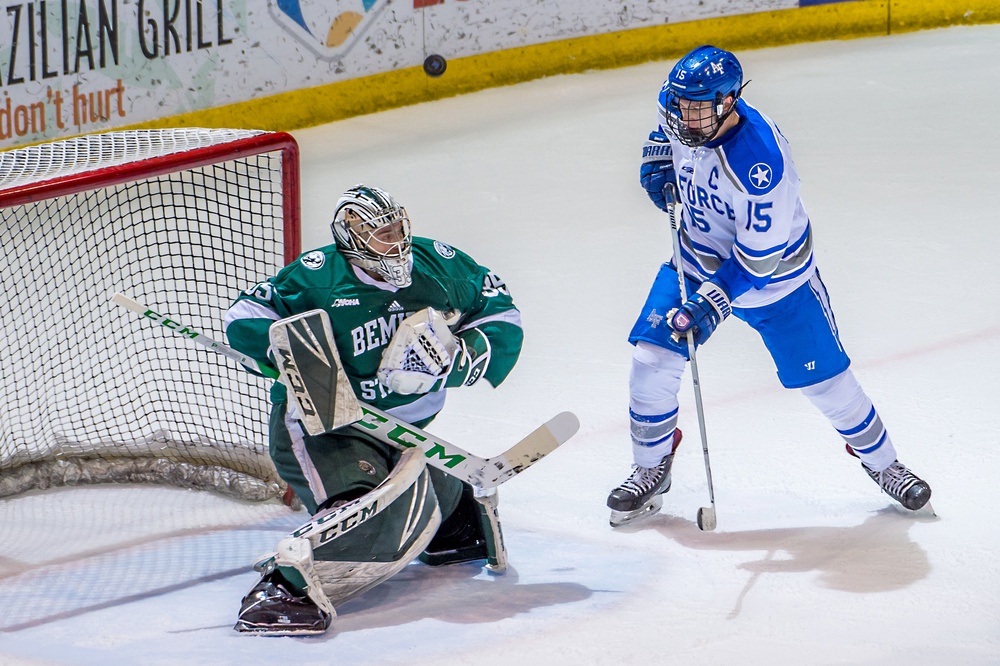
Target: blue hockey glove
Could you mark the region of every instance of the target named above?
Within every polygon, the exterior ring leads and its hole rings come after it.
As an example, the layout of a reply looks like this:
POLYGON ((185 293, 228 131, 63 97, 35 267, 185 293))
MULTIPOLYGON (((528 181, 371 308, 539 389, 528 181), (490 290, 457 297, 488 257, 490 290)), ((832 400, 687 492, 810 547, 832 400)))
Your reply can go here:
POLYGON ((703 344, 723 320, 731 314, 730 299, 723 288, 713 282, 709 281, 702 284, 699 288, 680 308, 671 310, 667 316, 668 323, 674 331, 671 337, 678 342, 682 341, 682 336, 689 331, 693 332, 696 345, 703 344))
POLYGON ((643 146, 642 163, 640 169, 640 182, 655 205, 662 210, 666 211, 667 203, 663 190, 667 183, 676 183, 676 173, 673 165, 671 148, 667 136, 659 131, 650 132, 649 138, 643 146))

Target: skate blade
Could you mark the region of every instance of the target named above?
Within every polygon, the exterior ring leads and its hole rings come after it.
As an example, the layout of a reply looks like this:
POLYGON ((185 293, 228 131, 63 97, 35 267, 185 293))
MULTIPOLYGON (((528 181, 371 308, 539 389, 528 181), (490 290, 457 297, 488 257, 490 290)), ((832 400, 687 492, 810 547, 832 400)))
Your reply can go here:
POLYGON ((655 495, 649 502, 639 509, 632 511, 611 511, 610 522, 611 527, 616 528, 628 525, 645 518, 649 517, 658 513, 662 507, 663 499, 661 495, 655 495))
POLYGON ((233 629, 238 632, 245 635, 262 636, 301 636, 320 635, 326 633, 329 627, 320 625, 288 624, 290 625, 260 624, 238 620, 233 629))
POLYGON ((916 510, 908 510, 904 508, 904 510, 911 515, 921 518, 938 518, 937 514, 934 510, 930 502, 929 501, 920 508, 916 510))

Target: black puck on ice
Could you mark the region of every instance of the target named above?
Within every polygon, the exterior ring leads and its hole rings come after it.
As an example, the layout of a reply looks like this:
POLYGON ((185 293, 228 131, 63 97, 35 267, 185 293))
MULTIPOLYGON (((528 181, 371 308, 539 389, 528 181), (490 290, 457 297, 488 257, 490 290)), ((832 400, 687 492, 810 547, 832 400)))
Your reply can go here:
POLYGON ((443 56, 436 54, 428 55, 423 64, 423 68, 426 74, 431 77, 439 77, 446 71, 447 63, 443 56))

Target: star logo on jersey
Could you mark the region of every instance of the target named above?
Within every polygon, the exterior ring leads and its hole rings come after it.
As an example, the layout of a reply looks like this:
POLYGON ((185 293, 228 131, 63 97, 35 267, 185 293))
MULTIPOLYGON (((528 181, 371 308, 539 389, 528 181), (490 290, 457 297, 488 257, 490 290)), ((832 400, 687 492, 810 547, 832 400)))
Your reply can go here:
POLYGON ((770 184, 772 175, 770 167, 764 163, 757 163, 750 169, 749 178, 758 189, 763 189, 770 184))
POLYGON ((654 308, 646 319, 650 324, 652 328, 656 328, 663 321, 664 317, 658 314, 654 308))

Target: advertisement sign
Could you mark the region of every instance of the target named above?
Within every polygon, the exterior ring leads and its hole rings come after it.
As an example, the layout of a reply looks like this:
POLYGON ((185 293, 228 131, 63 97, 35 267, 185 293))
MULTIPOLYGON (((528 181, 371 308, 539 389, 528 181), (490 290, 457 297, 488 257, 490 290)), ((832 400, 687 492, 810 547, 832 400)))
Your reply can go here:
POLYGON ((450 59, 584 36, 718 16, 795 7, 799 0, 626 0, 614 2, 603 0, 421 0, 30 0, 5 3, 0 18, 0 148, 115 128, 423 64, 429 55, 440 55, 438 75, 450 59))

